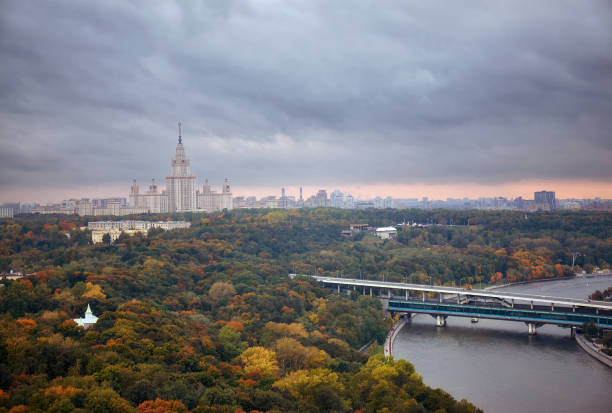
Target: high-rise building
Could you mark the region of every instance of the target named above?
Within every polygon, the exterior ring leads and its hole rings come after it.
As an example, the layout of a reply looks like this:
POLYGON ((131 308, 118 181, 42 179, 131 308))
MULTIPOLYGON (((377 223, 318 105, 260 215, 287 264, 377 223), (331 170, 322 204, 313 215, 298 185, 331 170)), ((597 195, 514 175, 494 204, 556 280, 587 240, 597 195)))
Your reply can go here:
POLYGON ((325 207, 329 206, 328 203, 327 193, 325 190, 321 189, 322 190, 319 190, 315 197, 315 207, 325 207))
MULTIPOLYGON (((4 209, 9 209, 13 210, 10 213, 11 217, 13 217, 21 212, 21 206, 20 202, 12 202, 8 203, 5 203, 0 206, 4 209)), ((7 211, 3 213, 5 214, 9 214, 9 212, 7 211)))
POLYGON ((344 200, 344 194, 340 191, 337 189, 330 194, 329 205, 333 208, 343 208, 345 207, 344 200))
POLYGON ((551 191, 544 191, 534 192, 534 201, 538 209, 546 209, 551 210, 556 209, 555 192, 551 191))
POLYGON ((196 177, 191 174, 190 165, 190 160, 186 157, 184 147, 182 143, 181 126, 179 121, 179 133, 175 156, 171 162, 171 170, 170 175, 166 177, 166 191, 168 198, 168 208, 169 212, 184 212, 195 211, 197 207, 196 190, 196 177))
POLYGON ((140 207, 142 202, 142 200, 139 194, 139 187, 136 181, 136 179, 133 179, 133 182, 130 188, 130 191, 128 201, 131 207, 140 207))

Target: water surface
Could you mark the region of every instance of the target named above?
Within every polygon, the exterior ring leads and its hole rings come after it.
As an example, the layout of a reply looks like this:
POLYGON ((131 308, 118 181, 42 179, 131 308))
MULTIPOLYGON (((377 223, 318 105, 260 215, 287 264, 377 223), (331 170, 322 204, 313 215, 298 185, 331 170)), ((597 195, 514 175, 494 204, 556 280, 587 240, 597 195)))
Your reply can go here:
MULTIPOLYGON (((397 335, 394 345, 394 356, 412 362, 426 384, 446 390, 458 399, 466 398, 487 412, 612 412, 612 369, 590 357, 570 337, 569 329, 550 325, 539 327, 536 336, 528 336, 525 323, 494 320, 481 320, 476 324, 472 324, 469 318, 448 317, 446 327, 436 328, 434 318, 428 315, 419 315, 397 335)), ((520 292, 544 295, 583 298, 597 289, 601 290, 612 286, 612 276, 599 276, 591 278, 576 278, 569 280, 543 282, 505 287, 504 291, 520 292)))

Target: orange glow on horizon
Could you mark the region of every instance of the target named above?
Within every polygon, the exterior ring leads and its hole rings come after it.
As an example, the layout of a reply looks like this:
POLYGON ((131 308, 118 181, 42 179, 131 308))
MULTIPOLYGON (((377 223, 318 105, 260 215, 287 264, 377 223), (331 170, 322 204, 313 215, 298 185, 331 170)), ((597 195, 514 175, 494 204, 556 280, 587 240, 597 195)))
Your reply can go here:
MULTIPOLYGON (((390 196, 394 198, 418 198, 427 197, 431 200, 446 200, 446 198, 463 198, 476 199, 480 197, 495 197, 500 196, 511 199, 521 196, 525 199, 533 199, 533 192, 543 190, 554 191, 558 199, 576 198, 581 199, 599 197, 603 199, 612 199, 612 183, 607 182, 580 180, 531 180, 491 185, 468 183, 440 184, 400 184, 334 185, 317 186, 307 185, 303 186, 304 200, 313 195, 320 189, 325 189, 330 194, 335 188, 345 193, 349 193, 357 199, 367 199, 379 196, 383 198, 390 196)), ((59 202, 63 199, 82 198, 128 197, 130 183, 66 188, 18 188, 0 191, 0 202, 45 203, 59 202)), ((266 196, 281 196, 281 186, 244 186, 231 184, 234 196, 255 196, 259 198, 266 196)), ((299 185, 285 185, 287 195, 299 198, 299 185)))
MULTIPOLYGON (((605 199, 612 199, 612 184, 607 182, 589 181, 533 180, 535 181, 522 181, 492 185, 487 185, 470 183, 456 184, 378 184, 356 185, 318 186, 303 186, 304 199, 315 194, 320 189, 325 189, 330 194, 333 190, 338 189, 344 193, 350 193, 354 198, 367 199, 379 196, 383 198, 390 196, 394 198, 418 198, 427 197, 431 200, 445 200, 449 198, 463 199, 461 198, 477 199, 481 197, 502 197, 513 199, 520 196, 524 199, 533 199, 534 192, 544 190, 556 192, 556 199, 566 199, 570 198, 583 199, 599 197, 605 199)), ((282 187, 258 186, 251 187, 234 185, 232 189, 234 196, 255 196, 260 197, 273 195, 280 197, 282 187)), ((289 185, 285 187, 287 195, 299 198, 299 186, 289 185)))

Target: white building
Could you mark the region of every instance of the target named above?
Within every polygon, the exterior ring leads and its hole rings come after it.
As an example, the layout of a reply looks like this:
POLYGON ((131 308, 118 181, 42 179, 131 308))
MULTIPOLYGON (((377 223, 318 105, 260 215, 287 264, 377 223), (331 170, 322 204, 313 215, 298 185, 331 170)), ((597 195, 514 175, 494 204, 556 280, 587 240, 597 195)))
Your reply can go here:
POLYGON ((127 215, 147 213, 146 209, 141 207, 123 206, 119 199, 109 199, 107 203, 105 208, 92 208, 92 215, 97 216, 123 216, 127 215))
POLYGON ((228 179, 226 178, 223 184, 222 192, 218 193, 210 188, 207 178, 202 188, 202 192, 197 194, 197 208, 208 212, 216 211, 220 211, 225 209, 229 210, 233 210, 233 200, 228 179))
POLYGON ((148 191, 143 194, 139 193, 139 187, 136 182, 136 180, 134 180, 130 190, 129 201, 130 206, 143 209, 148 213, 163 213, 168 212, 168 197, 165 192, 160 192, 153 178, 151 183, 149 186, 148 191))
POLYGON ((376 229, 376 236, 380 238, 381 239, 386 239, 395 238, 397 235, 397 229, 393 227, 381 227, 376 229))
POLYGON ((77 201, 76 202, 76 213, 80 216, 89 216, 93 215, 93 206, 90 200, 88 199, 82 199, 77 201))
POLYGON ((175 157, 171 160, 171 170, 170 175, 166 177, 166 191, 168 198, 168 212, 188 212, 197 210, 196 187, 196 177, 191 174, 190 165, 190 161, 185 155, 185 151, 182 142, 181 130, 179 121, 179 134, 175 157))
POLYGON ((185 151, 182 143, 181 126, 179 122, 179 136, 175 156, 172 160, 170 174, 166 178, 166 187, 164 191, 159 191, 157 185, 153 179, 147 192, 141 193, 135 179, 130 189, 129 201, 130 207, 140 209, 147 213, 186 212, 197 211, 217 211, 225 209, 229 210, 233 209, 232 195, 228 179, 225 179, 221 193, 212 190, 206 179, 201 192, 196 190, 196 178, 190 171, 190 161, 185 155, 185 151))
POLYGON ((113 242, 123 233, 132 235, 138 232, 146 236, 150 228, 159 228, 165 230, 170 230, 190 227, 192 223, 184 221, 152 221, 130 220, 123 221, 96 221, 88 222, 87 228, 91 231, 93 243, 101 243, 104 235, 109 233, 111 242, 113 242))
POLYGON ((89 304, 88 303, 87 309, 85 313, 85 317, 83 318, 79 318, 73 319, 77 325, 78 325, 82 327, 87 328, 96 323, 98 319, 92 312, 89 304))
POLYGON ((0 218, 13 218, 13 208, 7 208, 1 207, 0 210, 0 218))

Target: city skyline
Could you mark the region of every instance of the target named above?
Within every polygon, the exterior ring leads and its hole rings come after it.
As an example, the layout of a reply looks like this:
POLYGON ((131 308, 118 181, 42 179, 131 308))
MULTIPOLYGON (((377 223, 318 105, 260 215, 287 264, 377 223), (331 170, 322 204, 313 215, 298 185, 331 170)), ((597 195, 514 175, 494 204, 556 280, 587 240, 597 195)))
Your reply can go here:
POLYGON ((285 188, 339 189, 363 197, 385 196, 431 198, 496 196, 523 197, 542 189, 555 190, 560 198, 612 197, 612 151, 609 131, 612 127, 612 101, 609 71, 612 34, 607 23, 610 10, 605 1, 592 1, 589 8, 573 3, 496 5, 485 2, 479 7, 391 2, 384 8, 357 1, 350 7, 323 2, 291 3, 279 8, 273 3, 243 1, 186 5, 176 2, 151 3, 144 11, 121 2, 52 4, 10 1, 3 3, 0 24, 2 28, 0 93, 0 201, 50 202, 67 197, 124 195, 126 181, 150 182, 174 145, 175 122, 182 119, 194 175, 208 178, 217 185, 230 176, 235 195, 275 195, 285 188), (529 6, 528 16, 517 11, 529 6))
MULTIPOLYGON (((508 190, 493 189, 492 187, 474 186, 474 190, 463 192, 465 186, 454 188, 450 185, 426 186, 376 185, 334 186, 322 185, 302 186, 305 198, 315 195, 319 190, 323 189, 330 193, 336 189, 352 195, 357 199, 373 199, 377 197, 410 198, 416 198, 420 200, 425 197, 431 200, 461 199, 465 198, 472 199, 502 197, 509 199, 521 197, 525 199, 533 199, 533 193, 540 190, 551 190, 556 192, 559 199, 612 199, 612 192, 607 185, 598 186, 593 190, 584 187, 584 182, 556 182, 560 187, 549 184, 512 184, 504 185, 508 190), (566 185, 570 185, 573 191, 567 191, 566 185)), ((129 185, 123 184, 111 185, 104 189, 95 186, 75 187, 59 191, 55 188, 36 192, 33 199, 29 195, 19 196, 31 192, 18 190, 10 193, 0 193, 0 203, 9 202, 34 203, 56 203, 66 199, 127 197, 129 192, 129 185)), ((280 198, 282 186, 251 187, 235 185, 231 179, 233 196, 243 197, 254 196, 261 198, 269 196, 276 196, 280 198)), ((299 196, 299 185, 285 186, 288 196, 299 196)), ((221 187, 224 181, 211 182, 214 186, 221 187)), ((144 186, 150 182, 150 178, 138 182, 144 186)), ((158 184, 160 189, 165 188, 158 184)))

